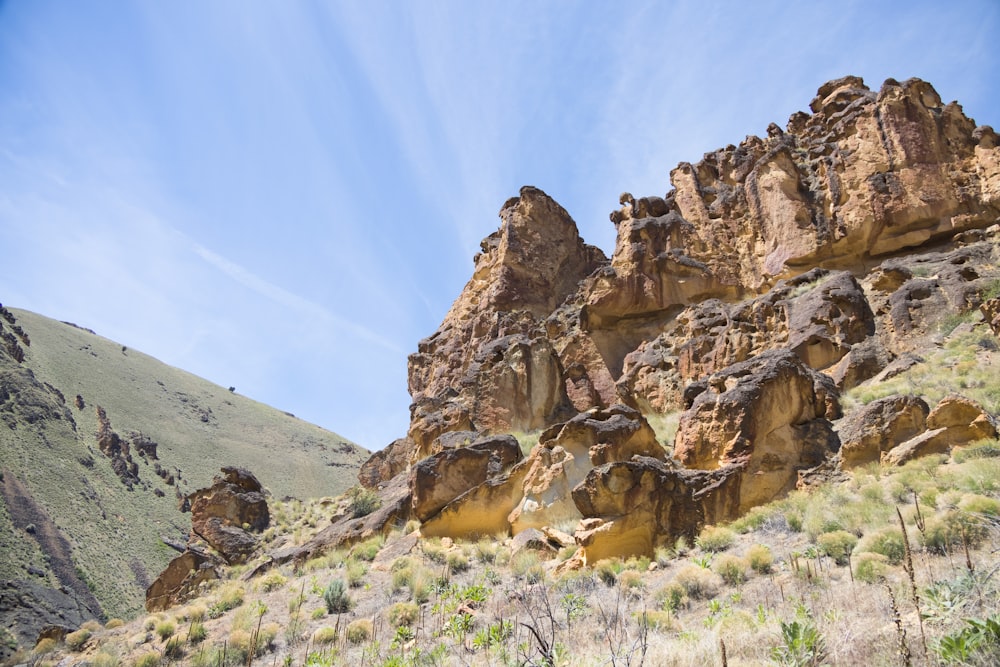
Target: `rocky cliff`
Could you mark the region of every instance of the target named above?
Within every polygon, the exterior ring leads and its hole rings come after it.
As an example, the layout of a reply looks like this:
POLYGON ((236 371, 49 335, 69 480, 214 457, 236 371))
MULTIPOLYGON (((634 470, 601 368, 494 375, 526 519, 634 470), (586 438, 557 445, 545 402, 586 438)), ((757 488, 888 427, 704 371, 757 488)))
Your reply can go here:
MULTIPOLYGON (((538 188, 527 187, 501 207, 501 227, 483 241, 473 275, 439 327, 409 359, 409 387, 412 398, 410 432, 364 465, 361 483, 374 487, 422 460, 494 433, 542 431, 529 457, 468 488, 433 516, 421 516, 433 534, 459 534, 478 524, 515 531, 578 520, 576 540, 587 551, 602 531, 643 551, 658 539, 743 512, 819 475, 838 474, 841 443, 832 423, 841 417, 839 394, 871 378, 922 344, 941 320, 977 309, 997 276, 1000 205, 1000 149, 995 131, 966 117, 957 102, 945 104, 927 82, 887 80, 876 93, 851 75, 822 85, 808 112, 793 113, 784 130, 772 123, 765 138, 752 136, 671 170, 672 189, 663 196, 635 197, 625 192, 610 217, 618 232, 612 258, 585 244, 566 211, 538 188), (642 437, 647 415, 684 411, 676 439, 652 447, 642 437), (680 489, 662 515, 624 520, 640 504, 650 511, 652 487, 680 489), (463 502, 479 513, 473 523, 456 518, 463 502)), ((608 555, 607 542, 590 553, 608 555)))

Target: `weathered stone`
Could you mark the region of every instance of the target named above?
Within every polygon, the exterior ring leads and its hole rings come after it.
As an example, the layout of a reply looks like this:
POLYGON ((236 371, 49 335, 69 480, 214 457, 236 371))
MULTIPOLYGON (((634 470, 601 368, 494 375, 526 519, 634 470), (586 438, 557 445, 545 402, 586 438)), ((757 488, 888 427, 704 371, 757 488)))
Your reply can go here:
POLYGON ((410 461, 410 456, 414 448, 413 442, 407 438, 402 438, 394 441, 381 450, 374 453, 362 465, 358 475, 359 483, 366 488, 375 489, 378 485, 388 481, 407 468, 410 461))
POLYGON ((675 442, 674 456, 686 467, 709 470, 739 464, 748 481, 740 487, 739 507, 746 509, 770 501, 795 488, 798 471, 817 466, 838 450, 839 443, 828 419, 839 415, 835 390, 830 379, 806 367, 794 353, 786 350, 768 352, 714 374, 698 385, 701 391, 681 418, 675 442))
POLYGON ((550 555, 555 553, 557 549, 554 545, 550 543, 547 537, 543 531, 533 528, 528 528, 518 533, 513 539, 511 545, 511 557, 524 550, 528 550, 545 553, 550 555))
POLYGON ((960 395, 952 394, 941 399, 927 417, 927 425, 928 429, 946 428, 949 445, 962 445, 979 440, 997 437, 997 428, 993 417, 977 402, 960 395))
POLYGON ((995 335, 1000 337, 1000 297, 995 297, 985 301, 980 305, 980 309, 983 315, 985 320, 995 335))
POLYGON ((927 427, 926 420, 930 409, 921 398, 913 396, 895 395, 873 401, 844 418, 838 428, 841 445, 842 466, 853 467, 879 461, 884 453, 925 431, 927 427))
POLYGON ((490 478, 500 475, 504 470, 523 458, 518 442, 511 436, 489 436, 476 441, 469 446, 443 450, 416 463, 410 472, 409 481, 413 516, 422 521, 431 517, 454 499, 490 478))
POLYGON ((582 483, 573 488, 572 497, 584 519, 580 522, 575 538, 581 549, 578 553, 584 565, 605 558, 652 554, 654 548, 683 536, 693 539, 703 525, 735 518, 740 510, 740 486, 744 478, 742 466, 736 465, 712 471, 682 470, 662 461, 645 457, 637 457, 629 461, 610 463, 594 468, 582 483))
POLYGON ((511 530, 516 534, 527 528, 540 528, 578 520, 582 517, 572 501, 571 490, 582 481, 593 467, 609 462, 626 460, 638 455, 664 460, 666 456, 652 429, 637 410, 623 405, 615 405, 607 409, 594 409, 578 415, 567 422, 551 427, 540 435, 539 443, 532 451, 528 460, 529 467, 524 484, 524 496, 519 505, 510 513, 511 530))
POLYGON ((189 547, 185 552, 173 559, 147 590, 145 606, 147 611, 152 612, 165 610, 190 598, 197 595, 201 584, 219 577, 218 567, 222 563, 205 551, 194 547, 189 547))
POLYGON ((215 477, 212 486, 196 491, 188 496, 192 517, 192 535, 203 539, 230 564, 244 562, 256 548, 257 540, 249 531, 260 531, 268 526, 270 519, 263 487, 252 473, 244 469, 232 467, 223 467, 223 477, 215 477))
POLYGON ((421 525, 421 534, 426 537, 444 537, 468 539, 510 534, 511 529, 508 517, 523 497, 524 480, 528 470, 528 460, 523 460, 512 467, 507 475, 488 479, 455 499, 421 525))
POLYGON ((900 444, 883 454, 881 460, 884 465, 900 465, 914 459, 934 454, 943 454, 948 452, 951 446, 947 435, 947 429, 942 427, 925 431, 914 437, 900 444))

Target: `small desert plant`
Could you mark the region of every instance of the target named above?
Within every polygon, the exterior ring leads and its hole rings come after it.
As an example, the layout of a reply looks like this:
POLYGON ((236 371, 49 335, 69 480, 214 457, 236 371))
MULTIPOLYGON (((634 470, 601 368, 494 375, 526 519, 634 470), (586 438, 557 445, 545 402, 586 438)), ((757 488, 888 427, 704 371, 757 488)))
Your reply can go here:
POLYGON ((867 552, 860 552, 854 558, 854 575, 856 579, 868 583, 875 583, 883 578, 887 570, 888 559, 883 555, 879 553, 867 552))
POLYGON ((499 547, 495 541, 489 538, 485 538, 478 541, 476 545, 476 554, 478 559, 484 564, 491 565, 495 563, 499 547))
POLYGON ((44 655, 51 652, 57 648, 58 643, 54 638, 47 637, 38 641, 32 651, 33 655, 44 655))
POLYGON ((207 638, 207 631, 205 625, 200 621, 193 621, 190 627, 187 635, 189 643, 194 644, 199 644, 207 638))
POLYGON ((346 591, 343 581, 339 579, 332 580, 323 593, 323 597, 328 613, 343 613, 349 611, 351 605, 351 601, 346 591))
POLYGON ((634 570, 625 570, 619 575, 618 582, 622 589, 637 594, 646 588, 641 572, 634 570))
POLYGON ((650 628, 664 633, 676 631, 678 625, 675 617, 672 611, 666 610, 646 610, 635 614, 637 622, 641 623, 643 622, 650 628))
POLYGON ((71 650, 77 652, 81 650, 92 635, 92 631, 82 628, 74 632, 68 633, 65 637, 65 643, 71 650))
POLYGON ((715 553, 724 551, 732 546, 735 541, 735 533, 729 528, 717 526, 706 526, 701 532, 696 540, 696 545, 704 551, 715 553))
POLYGON ((242 587, 234 584, 229 584, 221 591, 220 596, 216 603, 209 608, 208 615, 212 618, 217 618, 227 611, 234 609, 243 604, 245 592, 242 587))
POLYGON ((822 553, 830 557, 840 566, 848 564, 851 554, 858 542, 858 538, 851 533, 842 530, 838 530, 821 534, 817 538, 817 545, 822 553))
POLYGON ((350 497, 350 501, 348 507, 348 511, 353 518, 359 518, 372 513, 381 506, 381 501, 378 495, 374 490, 366 489, 359 487, 353 487, 349 493, 350 497))
POLYGON ((446 560, 446 564, 453 573, 460 573, 469 569, 470 565, 468 558, 459 552, 452 552, 447 555, 446 560))
POLYGON ((619 574, 623 572, 624 566, 620 560, 614 559, 604 559, 595 564, 594 570, 597 578, 607 586, 612 588, 617 583, 619 574))
POLYGON ((897 528, 885 528, 865 537, 857 547, 859 551, 878 553, 886 557, 891 564, 900 564, 905 554, 905 547, 901 531, 897 528))
POLYGON ((172 636, 165 643, 163 651, 164 656, 171 660, 178 660, 184 656, 184 649, 185 643, 182 637, 176 636, 172 636))
POLYGON ((363 585, 365 576, 368 574, 368 566, 365 562, 358 560, 350 559, 346 562, 345 569, 345 573, 347 581, 349 587, 354 588, 358 588, 363 585))
POLYGON ((257 640, 257 651, 259 655, 263 653, 274 649, 275 643, 280 627, 277 623, 272 623, 265 624, 259 628, 257 640))
POLYGON ((664 610, 672 612, 689 605, 689 597, 686 589, 680 582, 672 581, 660 589, 656 595, 656 600, 664 610))
POLYGON ((251 633, 244 630, 235 630, 229 634, 227 642, 227 652, 231 654, 237 664, 245 663, 250 655, 252 638, 251 633))
POLYGON ((803 667, 821 664, 825 655, 825 643, 822 635, 812 622, 805 622, 793 621, 789 623, 781 622, 782 643, 772 650, 772 658, 781 664, 799 666, 803 667))
POLYGON ((286 583, 287 579, 279 572, 271 572, 262 579, 260 586, 263 592, 268 592, 279 589, 286 583))
POLYGON ((388 617, 390 624, 394 627, 413 625, 419 615, 419 607, 416 603, 410 602, 400 602, 391 606, 388 613, 388 617))
POLYGON ((682 567, 675 575, 673 581, 681 586, 691 598, 700 599, 708 599, 713 597, 717 594, 722 582, 719 576, 710 570, 694 564, 690 564, 682 567))
POLYGON ((197 622, 205 620, 207 613, 206 606, 198 604, 199 605, 193 605, 187 608, 187 616, 188 620, 197 622))
POLYGON ((765 574, 770 572, 773 562, 773 557, 769 547, 762 544, 754 544, 747 550, 746 557, 750 566, 754 571, 760 574, 765 574))
POLYGON ((324 626, 317 629, 312 636, 312 643, 319 645, 327 645, 333 643, 337 638, 337 632, 336 628, 328 626, 324 626))
POLYGON ((749 563, 746 559, 730 554, 723 554, 714 561, 713 568, 715 571, 727 584, 735 586, 741 584, 746 580, 749 563))
POLYGON ((144 653, 137 657, 134 663, 134 667, 159 667, 160 661, 160 654, 155 651, 150 651, 144 653))
POLYGON ((373 561, 384 544, 384 537, 380 536, 376 536, 365 541, 357 545, 353 550, 351 554, 353 558, 369 562, 373 561))
POLYGON ((112 618, 105 624, 105 628, 109 630, 120 628, 124 625, 124 621, 119 618, 112 618))
POLYGON ((103 649, 95 655, 94 655, 90 663, 92 667, 120 667, 121 662, 118 655, 108 652, 107 649, 103 649))
POLYGON ((175 624, 169 621, 164 621, 157 624, 155 630, 157 635, 164 641, 165 641, 172 636, 176 630, 175 624))
POLYGON ((80 625, 81 629, 86 629, 93 633, 102 630, 102 627, 99 621, 93 620, 89 620, 80 625))
POLYGON ((354 644, 359 644, 370 639, 373 629, 373 623, 369 618, 353 620, 347 627, 346 632, 346 636, 349 641, 354 644))

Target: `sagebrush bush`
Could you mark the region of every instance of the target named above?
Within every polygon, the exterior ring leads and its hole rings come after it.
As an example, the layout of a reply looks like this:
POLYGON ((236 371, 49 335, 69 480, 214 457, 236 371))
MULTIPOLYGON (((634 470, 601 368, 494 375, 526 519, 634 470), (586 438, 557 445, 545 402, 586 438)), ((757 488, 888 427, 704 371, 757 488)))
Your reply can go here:
POLYGON ((324 591, 323 596, 324 601, 328 613, 343 613, 349 611, 351 606, 351 601, 342 580, 338 579, 332 580, 324 591))
POLYGON ((854 576, 857 580, 869 583, 875 583, 884 578, 888 569, 888 558, 881 553, 867 552, 860 552, 854 556, 854 576))
POLYGON ((161 657, 160 656, 159 652, 154 651, 150 651, 142 654, 137 657, 134 663, 134 667, 159 667, 161 657))
POLYGON ((353 620, 347 627, 346 634, 347 640, 354 644, 359 644, 363 642, 368 641, 371 637, 373 629, 373 624, 370 618, 353 620))
POLYGON ((822 553, 830 557, 839 565, 846 565, 848 562, 852 553, 858 542, 858 538, 851 533, 841 530, 837 530, 818 535, 816 541, 818 547, 822 553))
POLYGON ((359 518, 372 513, 381 506, 381 500, 378 495, 374 490, 367 489, 360 487, 353 487, 350 491, 350 499, 348 507, 348 512, 355 518, 359 518))
POLYGON ((673 582, 681 586, 689 597, 696 599, 709 599, 716 596, 722 583, 721 577, 710 570, 694 564, 689 564, 684 566, 674 575, 673 582))
POLYGON ((700 533, 696 540, 696 545, 704 551, 715 553, 721 552, 727 550, 735 543, 736 535, 731 529, 719 526, 705 526, 700 533))
POLYGON ((389 610, 388 617, 390 623, 393 627, 410 626, 414 624, 419 616, 419 607, 416 603, 410 602, 399 602, 391 606, 389 610))
POLYGON ((860 552, 869 552, 881 554, 887 558, 889 563, 895 565, 900 563, 904 556, 905 550, 902 533, 898 528, 888 527, 868 535, 863 538, 856 548, 860 552))
POLYGON ((765 574, 770 572, 773 564, 773 557, 769 547, 762 544, 754 544, 747 550, 746 557, 750 566, 754 571, 760 574, 765 574))
POLYGON ((730 554, 721 554, 713 563, 713 569, 727 584, 735 586, 741 584, 746 580, 749 563, 746 559, 730 554))
POLYGON ((164 621, 157 624, 155 629, 156 633, 160 638, 161 640, 165 641, 172 636, 176 630, 176 626, 171 621, 164 621))

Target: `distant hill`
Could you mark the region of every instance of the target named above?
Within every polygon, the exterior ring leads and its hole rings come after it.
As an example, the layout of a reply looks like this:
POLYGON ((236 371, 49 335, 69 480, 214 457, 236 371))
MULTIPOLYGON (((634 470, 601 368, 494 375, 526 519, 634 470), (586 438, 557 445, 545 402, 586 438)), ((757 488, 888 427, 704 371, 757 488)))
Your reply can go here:
POLYGON ((0 620, 6 627, 61 622, 71 625, 88 616, 130 616, 142 608, 145 588, 176 553, 163 541, 184 543, 191 521, 181 510, 187 493, 208 485, 224 464, 251 468, 273 496, 305 499, 340 494, 355 483, 359 465, 370 453, 345 438, 223 388, 73 324, 60 322, 21 309, 0 309, 0 557, 0 620))

